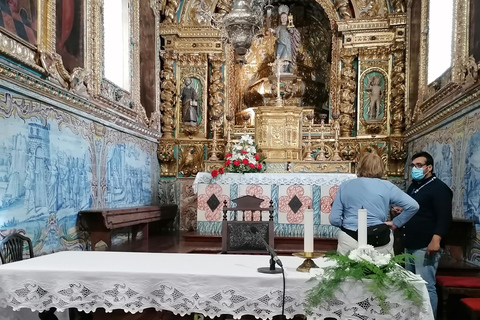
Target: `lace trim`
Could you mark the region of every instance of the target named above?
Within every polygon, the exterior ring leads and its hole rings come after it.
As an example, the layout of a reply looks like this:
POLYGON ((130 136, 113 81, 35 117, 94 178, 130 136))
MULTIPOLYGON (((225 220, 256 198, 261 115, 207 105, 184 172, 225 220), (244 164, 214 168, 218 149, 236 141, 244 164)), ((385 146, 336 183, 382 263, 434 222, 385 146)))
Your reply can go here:
MULTIPOLYGON (((281 313, 282 291, 274 288, 261 290, 256 288, 249 290, 240 290, 236 288, 209 288, 204 286, 196 288, 187 282, 183 288, 170 284, 140 281, 136 282, 101 281, 95 280, 90 283, 79 281, 58 281, 54 283, 41 283, 31 280, 27 280, 20 283, 17 279, 13 281, 5 280, 0 291, 0 307, 10 306, 15 310, 22 308, 28 308, 34 311, 43 311, 55 306, 60 312, 71 307, 88 312, 103 308, 108 312, 117 309, 122 309, 127 312, 136 313, 148 308, 154 308, 158 310, 168 310, 181 316, 193 313, 200 313, 213 318, 222 314, 230 314, 237 318, 246 315, 253 315, 259 318, 268 319, 281 313)), ((352 291, 351 284, 347 291, 345 287, 343 291, 349 294, 340 294, 321 308, 313 310, 313 316, 322 319, 326 317, 340 317, 360 319, 396 319, 434 319, 425 307, 421 310, 401 304, 403 300, 400 296, 393 294, 389 303, 391 310, 390 314, 384 314, 372 298, 357 286, 357 290, 352 291)), ((299 314, 303 314, 305 309, 304 300, 306 287, 288 288, 288 280, 285 304, 285 316, 290 317, 299 314)))

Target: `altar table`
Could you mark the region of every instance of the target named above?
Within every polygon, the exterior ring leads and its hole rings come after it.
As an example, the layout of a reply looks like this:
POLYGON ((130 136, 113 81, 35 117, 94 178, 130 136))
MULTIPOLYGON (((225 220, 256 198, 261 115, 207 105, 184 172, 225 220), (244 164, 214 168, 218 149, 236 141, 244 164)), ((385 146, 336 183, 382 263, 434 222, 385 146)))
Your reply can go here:
MULTIPOLYGON (((0 266, 0 307, 11 307, 15 310, 22 308, 41 311, 54 307, 61 311, 71 307, 88 312, 101 308, 111 311, 117 308, 132 313, 140 312, 145 309, 167 310, 180 315, 199 313, 212 317, 229 314, 236 318, 249 314, 266 320, 281 313, 282 289, 282 274, 259 274, 256 268, 268 266, 269 257, 260 255, 237 255, 109 252, 94 251, 66 251, 12 263, 0 266)), ((433 319, 425 284, 416 277, 411 281, 421 291, 424 302, 423 308, 416 308, 406 301, 399 292, 392 292, 387 300, 391 307, 391 314, 383 314, 380 308, 361 283, 345 281, 335 299, 320 308, 314 309, 311 319, 321 320, 330 317, 337 319, 410 319, 429 320, 433 319)), ((281 257, 285 269, 286 283, 285 314, 288 318, 305 313, 305 292, 314 285, 315 281, 308 281, 313 274, 296 272, 296 268, 303 260, 293 257, 281 257)), ((320 257, 316 262, 319 267, 325 267, 333 262, 320 257)))
MULTIPOLYGON (((244 195, 253 195, 264 200, 262 206, 269 207, 269 200, 273 200, 274 212, 274 227, 276 236, 295 237, 303 237, 303 219, 305 210, 312 208, 314 216, 314 237, 337 238, 338 228, 330 225, 329 216, 332 204, 339 186, 344 181, 356 178, 356 174, 338 173, 228 173, 213 178, 209 172, 199 172, 196 177, 193 186, 194 190, 197 194, 197 233, 204 235, 221 235, 222 208, 224 200, 227 200, 228 206, 232 206, 231 200, 244 195)), ((269 214, 265 213, 264 220, 268 218, 269 214)))

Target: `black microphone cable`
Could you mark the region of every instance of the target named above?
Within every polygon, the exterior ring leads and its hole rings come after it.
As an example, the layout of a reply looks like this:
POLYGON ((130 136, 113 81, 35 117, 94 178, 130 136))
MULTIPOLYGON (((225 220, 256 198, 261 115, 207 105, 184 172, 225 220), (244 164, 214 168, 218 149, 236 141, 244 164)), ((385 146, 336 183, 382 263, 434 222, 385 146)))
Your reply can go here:
POLYGON ((282 311, 281 316, 282 314, 282 319, 280 320, 284 320, 285 319, 284 312, 285 303, 286 287, 286 283, 285 274, 283 266, 282 265, 281 270, 282 270, 283 284, 282 302, 282 311))
MULTIPOLYGON (((283 266, 283 264, 277 256, 273 249, 269 245, 263 238, 259 237, 259 239, 263 242, 271 256, 271 259, 276 262, 279 266, 281 270, 282 274, 283 285, 282 287, 281 314, 281 320, 285 320, 284 308, 285 310, 286 285, 286 281, 285 274, 283 266)), ((256 227, 252 226, 250 230, 254 235, 258 237, 258 230, 256 227)))

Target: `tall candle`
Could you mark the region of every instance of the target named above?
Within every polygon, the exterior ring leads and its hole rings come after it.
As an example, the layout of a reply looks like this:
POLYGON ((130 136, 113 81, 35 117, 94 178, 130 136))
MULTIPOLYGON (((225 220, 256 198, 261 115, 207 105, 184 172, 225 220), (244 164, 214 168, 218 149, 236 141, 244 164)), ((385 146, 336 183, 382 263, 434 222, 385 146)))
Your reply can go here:
POLYGON ((308 253, 314 252, 314 239, 313 232, 314 234, 313 225, 314 227, 313 218, 313 210, 309 209, 305 210, 304 217, 304 252, 310 252, 308 253))
POLYGON ((363 209, 358 209, 358 247, 366 246, 367 244, 367 210, 362 208, 363 209))

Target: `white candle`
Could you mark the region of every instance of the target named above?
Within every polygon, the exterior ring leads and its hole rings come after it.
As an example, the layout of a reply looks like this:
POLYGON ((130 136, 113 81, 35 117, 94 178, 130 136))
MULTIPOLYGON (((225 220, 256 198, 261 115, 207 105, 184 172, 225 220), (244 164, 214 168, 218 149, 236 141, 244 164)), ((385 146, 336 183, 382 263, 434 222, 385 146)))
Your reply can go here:
POLYGON ((310 252, 308 253, 314 252, 314 238, 313 234, 314 232, 313 225, 314 227, 313 216, 313 210, 311 209, 307 209, 309 210, 305 210, 304 217, 304 252, 310 252))
POLYGON ((367 210, 362 208, 363 209, 358 209, 358 247, 366 246, 367 244, 367 210))

